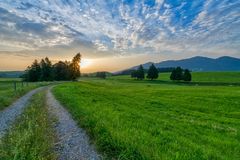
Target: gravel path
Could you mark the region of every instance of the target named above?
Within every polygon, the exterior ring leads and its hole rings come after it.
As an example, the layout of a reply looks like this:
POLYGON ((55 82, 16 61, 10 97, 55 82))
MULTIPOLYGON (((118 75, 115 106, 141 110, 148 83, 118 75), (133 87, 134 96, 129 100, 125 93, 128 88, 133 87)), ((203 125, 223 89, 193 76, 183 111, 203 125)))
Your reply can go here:
POLYGON ((47 94, 47 100, 48 108, 50 115, 56 117, 57 121, 55 125, 56 134, 57 134, 59 141, 57 144, 56 149, 59 154, 59 159, 62 160, 96 160, 101 159, 100 157, 94 149, 94 147, 89 144, 89 139, 85 132, 80 128, 78 127, 76 123, 71 117, 71 116, 63 106, 55 99, 50 90, 52 88, 49 88, 47 94))
POLYGON ((20 98, 15 102, 11 105, 2 111, 0 113, 0 139, 3 136, 10 127, 11 125, 15 120, 23 111, 25 107, 26 107, 29 100, 32 96, 34 94, 39 91, 43 89, 45 87, 42 87, 35 89, 29 92, 20 98))

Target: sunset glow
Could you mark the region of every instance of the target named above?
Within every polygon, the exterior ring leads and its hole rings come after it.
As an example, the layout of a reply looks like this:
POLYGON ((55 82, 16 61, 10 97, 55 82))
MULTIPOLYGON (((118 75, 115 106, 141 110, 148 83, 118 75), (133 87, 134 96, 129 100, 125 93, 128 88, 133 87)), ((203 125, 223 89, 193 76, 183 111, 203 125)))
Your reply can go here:
POLYGON ((222 56, 226 56, 240 57, 239 53, 240 47, 240 32, 239 28, 240 24, 239 8, 240 2, 227 0, 225 1, 204 0, 192 1, 153 0, 145 1, 140 0, 132 1, 125 0, 121 1, 90 1, 77 1, 73 0, 69 1, 64 0, 54 1, 39 1, 35 0, 27 1, 0 1, 0 70, 23 70, 35 59, 39 60, 44 57, 49 57, 52 61, 66 60, 72 57, 79 52, 84 56, 81 66, 84 71, 93 71, 102 70, 114 71, 135 65, 145 62, 187 58, 195 56, 203 56, 215 58, 222 56), (14 63, 6 65, 8 59, 14 59, 14 63), (107 61, 101 62, 102 58, 107 61))
POLYGON ((89 59, 82 59, 80 64, 81 68, 84 68, 82 69, 90 67, 93 63, 93 60, 89 59))

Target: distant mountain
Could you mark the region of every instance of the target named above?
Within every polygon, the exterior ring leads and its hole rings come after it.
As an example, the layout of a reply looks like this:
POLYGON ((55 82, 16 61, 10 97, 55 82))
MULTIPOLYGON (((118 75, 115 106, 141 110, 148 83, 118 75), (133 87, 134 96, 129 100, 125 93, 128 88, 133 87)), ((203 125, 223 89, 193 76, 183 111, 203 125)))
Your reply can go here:
MULTIPOLYGON (((238 58, 231 57, 227 56, 220 57, 215 59, 204 57, 197 56, 191 58, 179 60, 170 60, 157 63, 154 63, 154 65, 158 68, 168 68, 175 67, 179 66, 183 68, 192 70, 193 71, 240 71, 240 59, 238 58)), ((151 64, 153 64, 153 62, 149 62, 144 64, 143 65, 144 69, 148 69, 151 64)), ((138 68, 138 66, 135 66, 133 67, 126 70, 134 70, 138 68)))
POLYGON ((0 71, 0 77, 7 78, 19 78, 22 74, 23 76, 24 71, 0 71))

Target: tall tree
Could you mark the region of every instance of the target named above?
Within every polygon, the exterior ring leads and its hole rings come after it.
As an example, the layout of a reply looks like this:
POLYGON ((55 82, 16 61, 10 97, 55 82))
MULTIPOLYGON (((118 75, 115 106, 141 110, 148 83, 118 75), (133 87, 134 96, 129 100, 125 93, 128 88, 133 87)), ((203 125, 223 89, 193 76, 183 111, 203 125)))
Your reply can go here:
POLYGON ((40 64, 41 70, 40 81, 46 81, 45 77, 47 76, 45 76, 47 73, 46 68, 46 64, 44 59, 41 59, 40 64))
POLYGON ((27 81, 31 81, 33 82, 38 81, 42 81, 61 80, 73 80, 78 79, 76 78, 80 76, 80 66, 81 54, 79 53, 74 56, 71 62, 67 61, 64 62, 60 61, 57 63, 53 65, 52 64, 50 60, 46 57, 44 60, 43 58, 39 64, 37 60, 35 60, 31 66, 27 67, 27 68, 23 76, 24 80, 27 81))
POLYGON ((158 77, 158 70, 154 65, 153 63, 149 68, 147 76, 147 78, 153 80, 153 79, 157 79, 158 77))
POLYGON ((41 73, 40 80, 43 81, 49 81, 53 80, 52 69, 52 64, 50 60, 49 60, 47 56, 46 58, 41 60, 40 65, 41 69, 41 73))
POLYGON ((34 60, 34 61, 31 66, 29 66, 25 72, 25 79, 26 81, 35 82, 40 80, 41 70, 41 68, 37 60, 34 60))
POLYGON ((137 78, 138 72, 135 70, 134 69, 131 73, 131 77, 133 78, 137 78))
POLYGON ((176 78, 175 76, 176 79, 174 80, 182 80, 183 76, 183 69, 181 67, 177 67, 176 70, 176 78))
POLYGON ((52 66, 52 62, 50 61, 48 57, 45 58, 46 68, 46 72, 47 72, 46 76, 46 80, 49 81, 53 80, 52 66))
POLYGON ((69 66, 68 62, 64 62, 60 61, 59 62, 53 65, 53 76, 54 80, 60 81, 63 80, 68 80, 70 79, 69 72, 70 74, 69 70, 69 66))
POLYGON ((183 78, 183 69, 180 67, 178 67, 174 69, 171 74, 170 79, 173 80, 182 80, 183 78))
POLYGON ((137 70, 137 79, 141 80, 145 78, 143 66, 141 64, 137 70))
POLYGON ((173 69, 171 73, 170 78, 172 80, 176 80, 176 69, 173 69))
POLYGON ((185 68, 183 76, 183 80, 186 81, 190 82, 192 79, 192 77, 190 72, 187 68, 186 70, 185 68))
POLYGON ((80 67, 81 55, 82 54, 78 53, 73 57, 71 64, 70 65, 70 76, 72 80, 76 80, 79 76, 80 78, 80 67))

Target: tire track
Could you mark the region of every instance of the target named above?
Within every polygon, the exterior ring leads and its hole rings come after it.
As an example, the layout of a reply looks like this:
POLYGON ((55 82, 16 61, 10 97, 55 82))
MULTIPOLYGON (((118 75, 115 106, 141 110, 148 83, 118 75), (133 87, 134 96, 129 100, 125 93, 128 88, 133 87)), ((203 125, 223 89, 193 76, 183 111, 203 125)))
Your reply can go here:
POLYGON ((18 116, 22 113, 24 109, 27 105, 29 101, 29 100, 32 96, 33 95, 43 89, 45 87, 41 87, 36 89, 35 89, 29 92, 20 98, 11 105, 2 111, 0 113, 0 138, 3 137, 6 132, 10 127, 18 116))
POLYGON ((89 139, 85 132, 80 128, 78 127, 76 123, 72 118, 70 114, 67 111, 54 97, 50 90, 52 88, 49 88, 47 94, 47 102, 48 108, 50 115, 56 117, 57 121, 55 125, 56 134, 57 134, 59 142, 57 143, 56 148, 57 151, 59 155, 59 159, 62 160, 68 159, 69 160, 96 160, 101 159, 100 156, 95 150, 93 146, 89 144, 89 139))

